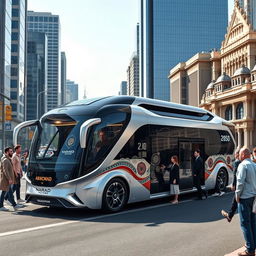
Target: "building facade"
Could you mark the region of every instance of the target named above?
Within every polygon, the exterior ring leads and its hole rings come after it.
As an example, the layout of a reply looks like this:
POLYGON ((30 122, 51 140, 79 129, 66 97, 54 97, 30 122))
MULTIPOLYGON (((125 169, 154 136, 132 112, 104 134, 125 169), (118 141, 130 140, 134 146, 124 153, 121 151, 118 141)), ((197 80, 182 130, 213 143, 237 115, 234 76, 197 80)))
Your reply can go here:
POLYGON ((47 37, 45 33, 33 32, 28 32, 27 53, 27 100, 26 98, 27 109, 26 120, 34 120, 40 118, 47 110, 46 106, 47 84, 47 37), (34 110, 36 105, 36 111, 34 110))
POLYGON ((66 95, 67 103, 77 100, 78 100, 78 84, 77 84, 73 81, 67 79, 66 84, 67 92, 66 90, 66 95))
POLYGON ((255 127, 256 121, 256 61, 256 33, 245 10, 241 6, 238 1, 236 1, 231 20, 228 27, 226 35, 221 47, 219 62, 220 60, 222 74, 218 77, 216 81, 211 82, 207 87, 203 96, 200 106, 234 123, 235 127, 235 136, 237 144, 237 148, 244 146, 252 148, 256 145, 256 138, 254 135, 256 131, 255 127))
POLYGON ((60 21, 58 15, 54 15, 50 13, 44 12, 38 12, 28 11, 28 31, 46 33, 48 41, 47 50, 48 54, 47 59, 48 63, 47 64, 47 80, 48 84, 47 89, 47 111, 57 107, 61 103, 59 102, 60 88, 60 76, 61 72, 60 61, 60 21))
POLYGON ((132 56, 130 61, 130 65, 128 66, 127 73, 127 95, 134 96, 139 96, 139 61, 139 57, 137 54, 137 52, 135 52, 132 56))
POLYGON ((220 58, 219 60, 220 53, 216 51, 212 51, 211 53, 199 53, 191 58, 186 62, 180 63, 171 69, 169 77, 170 81, 170 98, 172 102, 190 105, 197 106, 201 103, 201 100, 207 86, 212 80, 215 80, 215 76, 219 77, 217 76, 221 73, 220 66, 220 58), (212 74, 212 67, 214 63, 216 72, 212 74))
POLYGON ((256 29, 256 12, 255 14, 256 6, 256 0, 239 0, 238 2, 240 7, 244 10, 248 18, 248 19, 254 30, 256 29))
POLYGON ((26 82, 26 22, 27 4, 27 0, 12 0, 12 33, 11 56, 11 95, 12 117, 12 127, 25 120, 26 110, 25 112, 26 82))
MULTIPOLYGON (((0 1, 0 36, 1 40, 0 41, 0 93, 10 98, 11 71, 11 49, 12 15, 12 0, 7 0, 5 1, 0 1)), ((4 113, 5 105, 9 105, 10 101, 1 95, 0 98, 0 117, 1 123, 0 132, 0 145, 2 150, 9 142, 6 138, 5 133, 5 117, 4 113)))
POLYGON ((119 95, 127 95, 127 81, 122 81, 120 85, 120 88, 119 95))
POLYGON ((66 62, 66 57, 65 52, 61 52, 61 85, 60 100, 60 104, 62 105, 66 103, 66 74, 67 74, 66 67, 67 67, 66 62))
POLYGON ((228 20, 228 4, 227 0, 199 0, 195 1, 187 0, 141 0, 140 17, 140 95, 144 97, 154 98, 164 100, 170 100, 170 88, 168 78, 169 71, 178 63, 186 60, 198 52, 220 47, 220 43, 225 33, 228 20))

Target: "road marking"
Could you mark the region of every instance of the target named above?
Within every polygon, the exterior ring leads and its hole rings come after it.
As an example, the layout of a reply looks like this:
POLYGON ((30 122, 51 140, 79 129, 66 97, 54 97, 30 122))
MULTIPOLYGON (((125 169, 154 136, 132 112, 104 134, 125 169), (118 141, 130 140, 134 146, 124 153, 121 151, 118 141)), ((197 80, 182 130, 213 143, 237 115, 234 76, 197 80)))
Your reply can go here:
MULTIPOLYGON (((142 211, 147 210, 168 206, 173 206, 169 203, 166 203, 162 204, 141 208, 137 209, 129 210, 124 211, 110 214, 101 215, 94 217, 84 218, 70 221, 66 221, 57 223, 39 226, 30 228, 22 229, 11 231, 0 233, 0 237, 4 237, 23 233, 40 230, 51 228, 68 225, 78 223, 84 221, 90 221, 110 217, 127 214, 128 213, 133 213, 142 211)), ((177 205, 194 201, 194 198, 186 200, 179 202, 179 204, 177 205)), ((211 196, 207 198, 214 198, 214 196, 211 196)), ((224 194, 228 196, 229 193, 224 194)))

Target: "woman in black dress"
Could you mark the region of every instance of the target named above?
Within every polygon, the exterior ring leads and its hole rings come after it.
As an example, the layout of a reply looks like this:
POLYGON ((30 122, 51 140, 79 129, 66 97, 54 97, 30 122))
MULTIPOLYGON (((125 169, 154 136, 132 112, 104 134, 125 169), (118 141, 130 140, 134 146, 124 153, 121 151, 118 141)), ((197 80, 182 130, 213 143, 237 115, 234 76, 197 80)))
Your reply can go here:
POLYGON ((180 193, 179 186, 179 164, 178 157, 175 155, 171 157, 171 162, 172 164, 166 169, 169 171, 170 175, 170 194, 173 195, 174 195, 174 200, 170 201, 173 204, 177 204, 178 202, 178 197, 180 193))

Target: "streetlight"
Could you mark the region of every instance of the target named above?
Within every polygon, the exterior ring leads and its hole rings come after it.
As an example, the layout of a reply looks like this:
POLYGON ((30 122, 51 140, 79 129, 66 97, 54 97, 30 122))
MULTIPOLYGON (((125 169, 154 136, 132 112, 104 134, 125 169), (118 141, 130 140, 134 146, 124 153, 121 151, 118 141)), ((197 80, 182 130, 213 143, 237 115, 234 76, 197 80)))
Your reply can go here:
POLYGON ((0 97, 1 95, 3 100, 2 107, 2 147, 4 153, 5 143, 5 98, 10 101, 11 101, 11 99, 3 93, 0 92, 0 97))
POLYGON ((47 89, 42 91, 38 93, 37 94, 37 119, 39 119, 39 95, 48 91, 47 89))

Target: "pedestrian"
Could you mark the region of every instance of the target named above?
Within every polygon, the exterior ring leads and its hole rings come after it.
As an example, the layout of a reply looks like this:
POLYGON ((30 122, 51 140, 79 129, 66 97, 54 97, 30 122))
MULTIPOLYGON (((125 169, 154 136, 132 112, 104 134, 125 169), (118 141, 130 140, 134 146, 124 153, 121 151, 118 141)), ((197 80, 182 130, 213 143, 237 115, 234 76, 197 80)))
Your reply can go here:
POLYGON ((11 192, 9 195, 8 191, 10 191, 10 189, 11 185, 15 183, 15 177, 11 160, 12 154, 13 156, 13 151, 11 147, 7 147, 4 151, 4 154, 1 159, 0 174, 0 188, 1 192, 0 203, 0 210, 3 211, 8 211, 8 209, 4 207, 4 199, 7 193, 8 193, 8 200, 11 204, 13 207, 14 211, 19 208, 23 207, 23 206, 16 204, 16 203, 11 192))
POLYGON ((174 204, 178 204, 178 197, 180 193, 179 186, 179 164, 178 157, 175 155, 171 157, 171 163, 167 168, 170 174, 170 194, 173 195, 174 195, 174 200, 170 201, 170 203, 174 204))
MULTIPOLYGON (((237 203, 235 195, 234 195, 231 206, 230 210, 227 212, 223 210, 221 212, 222 215, 226 218, 228 222, 232 222, 231 221, 236 211, 238 206, 237 203)), ((235 154, 235 159, 233 167, 233 172, 234 178, 233 176, 233 181, 231 189, 233 191, 237 190, 236 189, 237 177, 236 179, 237 171, 238 167, 241 162, 239 159, 239 151, 236 151, 235 154)))
POLYGON ((27 150, 25 150, 22 157, 21 162, 22 168, 24 173, 26 173, 27 172, 28 162, 29 151, 27 150))
POLYGON ((255 164, 256 162, 256 147, 254 147, 252 153, 251 159, 252 159, 255 164))
POLYGON ((241 162, 238 167, 237 174, 237 184, 235 193, 236 195, 236 200, 238 204, 238 213, 239 211, 241 229, 243 233, 246 244, 246 250, 243 252, 237 254, 240 256, 244 256, 248 255, 250 256, 255 255, 256 241, 256 221, 255 219, 256 215, 252 212, 253 208, 253 203, 255 199, 256 193, 256 166, 253 162, 250 157, 250 150, 246 148, 242 148, 239 153, 239 158, 241 162))
POLYGON ((194 187, 198 188, 197 189, 198 195, 198 199, 202 200, 204 195, 206 199, 207 197, 207 192, 201 188, 201 180, 204 176, 204 164, 203 160, 201 156, 201 153, 199 149, 198 149, 194 151, 194 154, 195 160, 193 164, 193 170, 192 168, 193 174, 193 179, 194 187))
POLYGON ((13 191, 13 194, 16 190, 16 194, 17 202, 19 203, 21 203, 25 202, 25 201, 21 199, 20 195, 21 179, 23 175, 21 163, 21 149, 22 151, 21 145, 16 145, 14 149, 15 151, 14 155, 13 153, 12 162, 14 171, 16 178, 16 184, 13 185, 12 193, 13 191))

